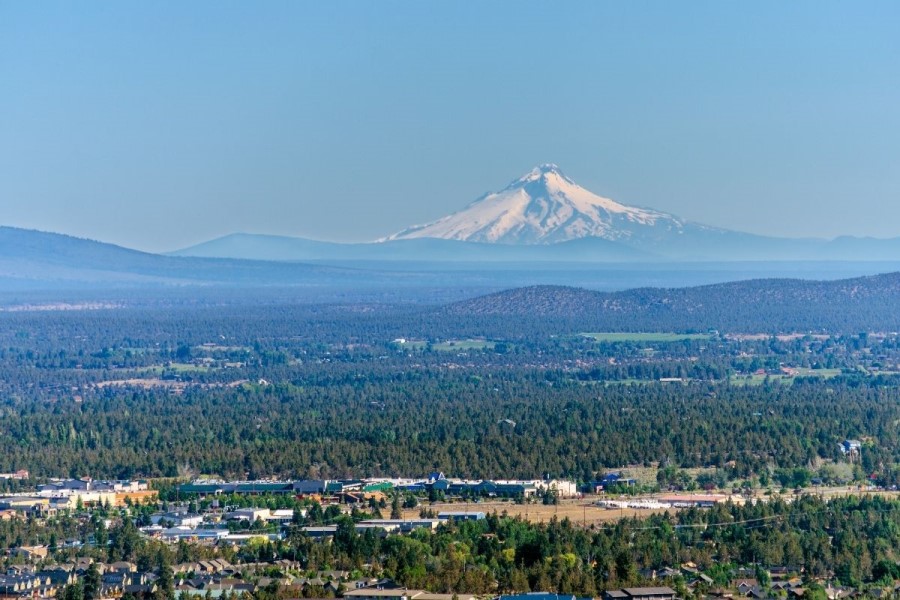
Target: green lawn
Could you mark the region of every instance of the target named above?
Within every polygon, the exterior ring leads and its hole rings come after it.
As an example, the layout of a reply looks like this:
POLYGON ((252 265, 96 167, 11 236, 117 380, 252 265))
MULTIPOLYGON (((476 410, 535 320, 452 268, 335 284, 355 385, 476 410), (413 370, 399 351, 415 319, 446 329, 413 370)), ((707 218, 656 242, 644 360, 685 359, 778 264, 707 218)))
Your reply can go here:
POLYGON ((605 333, 583 333, 582 335, 600 342, 608 342, 612 343, 621 342, 634 342, 657 343, 676 342, 696 340, 707 340, 712 337, 708 334, 684 334, 661 332, 636 333, 632 332, 609 332, 605 333))

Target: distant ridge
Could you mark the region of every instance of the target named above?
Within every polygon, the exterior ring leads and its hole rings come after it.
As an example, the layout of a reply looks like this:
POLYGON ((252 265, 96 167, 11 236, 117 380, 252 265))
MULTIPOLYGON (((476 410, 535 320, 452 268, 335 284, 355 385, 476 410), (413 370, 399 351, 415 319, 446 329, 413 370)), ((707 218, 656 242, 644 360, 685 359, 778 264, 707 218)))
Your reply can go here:
MULTIPOLYGON (((196 286, 239 287, 270 286, 295 288, 303 285, 306 298, 315 299, 317 290, 333 290, 333 298, 366 296, 386 301, 403 297, 434 305, 447 297, 459 298, 499 289, 538 284, 571 284, 616 289, 667 282, 683 285, 740 279, 750 276, 792 274, 800 276, 837 277, 838 273, 855 274, 880 272, 894 268, 878 263, 810 263, 765 263, 696 265, 661 263, 659 259, 634 259, 634 252, 616 242, 591 238, 550 245, 515 246, 426 239, 401 240, 382 244, 335 245, 351 254, 324 254, 335 258, 328 262, 260 260, 257 253, 250 259, 158 255, 65 235, 0 226, 0 292, 22 290, 138 288, 142 289, 196 286), (565 262, 572 253, 587 255, 595 252, 620 257, 617 263, 565 262), (478 259, 486 247, 493 261, 478 259)), ((289 249, 295 240, 284 238, 289 249)))
POLYGON ((838 331, 856 333, 863 331, 900 332, 900 272, 832 281, 811 281, 792 279, 761 279, 682 288, 646 288, 607 293, 560 286, 536 286, 513 289, 451 304, 441 309, 444 316, 539 318, 579 321, 586 329, 592 327, 607 331, 676 331, 716 329, 753 332, 838 331))
POLYGON ((205 285, 216 284, 247 285, 270 284, 278 282, 288 284, 312 282, 326 277, 334 279, 359 279, 358 274, 344 269, 301 264, 265 263, 243 260, 173 257, 143 252, 111 244, 54 233, 0 226, 0 282, 14 288, 49 285, 66 287, 73 286, 112 285, 138 286, 159 285, 205 285))
POLYGON ((372 243, 338 243, 317 241, 301 238, 255 234, 235 233, 171 253, 172 256, 188 256, 287 261, 355 260, 424 261, 487 261, 491 262, 534 261, 618 262, 663 260, 663 257, 613 241, 597 238, 586 238, 563 243, 543 246, 507 245, 428 238, 414 238, 372 243))

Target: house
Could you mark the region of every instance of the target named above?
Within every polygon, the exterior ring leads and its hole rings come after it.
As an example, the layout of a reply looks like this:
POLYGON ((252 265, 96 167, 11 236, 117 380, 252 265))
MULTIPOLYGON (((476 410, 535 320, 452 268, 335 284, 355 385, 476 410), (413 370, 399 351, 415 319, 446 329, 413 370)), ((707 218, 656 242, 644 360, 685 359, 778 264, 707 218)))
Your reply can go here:
POLYGON ((130 572, 107 572, 102 575, 101 578, 102 585, 114 589, 124 589, 124 587, 133 583, 130 572))
POLYGON ((77 581, 77 577, 71 570, 67 570, 60 568, 55 568, 51 569, 46 569, 39 572, 38 575, 48 580, 53 585, 60 587, 67 585, 73 584, 77 581))
POLYGON ((669 567, 664 567, 657 572, 657 576, 662 579, 675 577, 679 575, 679 571, 673 568, 669 567))
POLYGON ((133 573, 137 571, 137 565, 134 563, 126 561, 118 561, 112 563, 108 565, 108 571, 112 572, 129 573, 133 573))
POLYGON ((47 546, 23 546, 18 548, 13 548, 9 551, 11 556, 17 556, 25 558, 27 560, 37 561, 47 558, 49 550, 47 546))
POLYGON ((744 595, 751 590, 759 586, 758 581, 754 578, 746 578, 744 579, 733 580, 731 583, 731 588, 735 589, 742 595, 744 595))
POLYGON ((127 593, 139 598, 148 598, 154 594, 157 588, 155 584, 133 584, 125 586, 122 589, 123 594, 127 593))
POLYGON ((841 450, 845 454, 857 453, 861 450, 862 442, 858 440, 847 439, 840 443, 841 450))

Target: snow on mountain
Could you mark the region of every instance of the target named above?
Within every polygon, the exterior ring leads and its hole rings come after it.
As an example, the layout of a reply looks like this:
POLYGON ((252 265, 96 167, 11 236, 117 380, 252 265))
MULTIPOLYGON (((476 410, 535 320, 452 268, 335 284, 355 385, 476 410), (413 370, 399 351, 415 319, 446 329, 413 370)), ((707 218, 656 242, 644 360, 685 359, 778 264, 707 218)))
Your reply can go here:
POLYGON ((616 241, 634 241, 638 238, 659 238, 681 233, 687 227, 698 227, 671 215, 653 210, 631 207, 597 195, 580 186, 569 178, 554 164, 543 164, 513 182, 500 192, 488 194, 478 199, 462 210, 427 224, 414 226, 385 239, 435 238, 479 242, 511 244, 548 244, 590 237, 595 237, 616 241))

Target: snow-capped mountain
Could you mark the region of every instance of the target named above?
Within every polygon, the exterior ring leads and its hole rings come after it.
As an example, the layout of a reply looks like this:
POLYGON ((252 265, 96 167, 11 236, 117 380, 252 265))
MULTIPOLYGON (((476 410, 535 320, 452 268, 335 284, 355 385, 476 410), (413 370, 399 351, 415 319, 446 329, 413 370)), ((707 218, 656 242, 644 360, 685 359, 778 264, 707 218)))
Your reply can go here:
POLYGON ((543 164, 508 185, 504 190, 481 197, 464 209, 427 224, 415 226, 374 242, 349 244, 265 235, 233 234, 173 252, 179 256, 209 257, 288 261, 439 261, 480 263, 497 262, 599 262, 720 261, 851 261, 900 260, 900 238, 881 240, 842 237, 834 240, 776 238, 710 227, 655 210, 629 206, 590 192, 565 176, 555 164, 543 164))
POLYGON ((615 241, 633 242, 647 238, 659 240, 683 233, 685 229, 708 228, 687 222, 672 215, 652 210, 628 206, 595 194, 575 183, 554 164, 542 164, 513 182, 500 192, 486 194, 462 210, 427 224, 414 226, 385 239, 435 238, 475 242, 512 244, 549 244, 591 237, 615 241))

